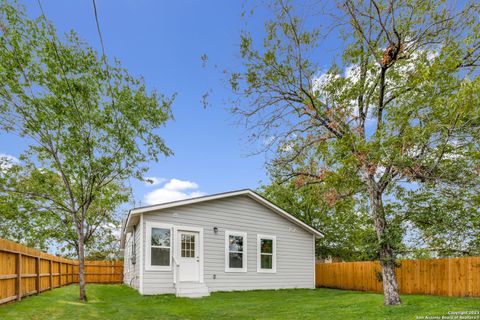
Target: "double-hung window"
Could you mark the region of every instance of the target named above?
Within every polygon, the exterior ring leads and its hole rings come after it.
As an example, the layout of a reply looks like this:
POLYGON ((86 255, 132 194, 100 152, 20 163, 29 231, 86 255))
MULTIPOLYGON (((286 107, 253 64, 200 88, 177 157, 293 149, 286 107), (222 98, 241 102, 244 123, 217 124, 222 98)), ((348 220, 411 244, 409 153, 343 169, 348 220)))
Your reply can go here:
POLYGON ((225 231, 225 272, 247 272, 247 234, 243 232, 225 231))
POLYGON ((276 237, 268 235, 257 235, 257 272, 263 272, 276 273, 276 237))
POLYGON ((154 223, 147 223, 146 242, 147 242, 146 259, 145 265, 147 270, 171 270, 172 241, 172 226, 154 223))

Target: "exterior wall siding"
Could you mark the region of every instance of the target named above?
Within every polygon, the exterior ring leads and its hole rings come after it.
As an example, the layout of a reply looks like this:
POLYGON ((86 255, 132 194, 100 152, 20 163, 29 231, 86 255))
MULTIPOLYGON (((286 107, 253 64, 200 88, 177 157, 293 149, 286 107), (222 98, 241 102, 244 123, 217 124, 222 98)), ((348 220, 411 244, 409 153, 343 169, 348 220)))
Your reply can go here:
MULTIPOLYGON (((146 235, 146 222, 150 221, 183 226, 199 227, 204 229, 204 280, 210 291, 221 291, 292 288, 315 288, 314 252, 313 237, 310 233, 247 196, 236 196, 236 197, 220 199, 161 210, 158 212, 144 213, 141 231, 146 235), (247 272, 237 272, 233 273, 225 272, 225 230, 247 232, 247 272), (277 267, 276 273, 257 273, 257 234, 270 235, 276 236, 276 251, 277 267), (218 232, 214 233, 213 227, 218 227, 218 232)), ((143 269, 143 294, 174 293, 173 271, 148 271, 143 269)), ((144 239, 143 252, 144 258, 146 253, 146 239, 144 239)))
POLYGON ((136 253, 136 262, 134 266, 134 272, 135 276, 132 282, 131 282, 132 287, 139 289, 140 282, 139 277, 141 265, 140 260, 140 253, 142 249, 142 246, 140 234, 141 230, 138 228, 135 233, 136 253))
POLYGON ((140 263, 140 259, 139 254, 141 249, 140 232, 138 228, 133 237, 133 233, 129 233, 126 238, 124 256, 124 284, 128 285, 136 289, 139 289, 139 279, 140 263), (132 247, 132 243, 134 240, 135 237, 135 249, 136 255, 135 263, 134 265, 131 258, 133 253, 132 247))
POLYGON ((132 242, 132 236, 129 232, 126 237, 124 253, 124 258, 123 279, 123 283, 129 285, 131 280, 135 275, 134 269, 132 267, 131 263, 127 262, 129 261, 132 254, 131 244, 132 242))

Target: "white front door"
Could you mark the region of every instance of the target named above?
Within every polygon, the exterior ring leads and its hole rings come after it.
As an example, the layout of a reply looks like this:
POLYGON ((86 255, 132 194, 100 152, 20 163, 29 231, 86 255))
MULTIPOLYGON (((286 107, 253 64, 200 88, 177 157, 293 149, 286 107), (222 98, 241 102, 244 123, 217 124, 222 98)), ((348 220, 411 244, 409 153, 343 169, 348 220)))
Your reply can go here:
POLYGON ((181 231, 179 230, 177 234, 178 237, 177 242, 177 254, 179 266, 179 281, 200 281, 200 258, 199 233, 191 231, 181 231))

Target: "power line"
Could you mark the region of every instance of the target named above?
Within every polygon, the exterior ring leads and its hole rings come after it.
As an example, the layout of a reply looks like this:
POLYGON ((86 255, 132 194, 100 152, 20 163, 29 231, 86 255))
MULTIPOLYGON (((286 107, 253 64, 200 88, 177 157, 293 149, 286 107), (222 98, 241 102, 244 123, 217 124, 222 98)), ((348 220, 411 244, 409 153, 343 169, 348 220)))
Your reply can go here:
POLYGON ((94 12, 95 19, 98 33, 102 51, 102 59, 105 65, 107 75, 108 83, 109 88, 112 100, 112 107, 115 107, 115 103, 113 91, 110 81, 111 81, 111 79, 109 71, 109 67, 107 59, 105 52, 105 48, 104 46, 103 39, 100 27, 97 10, 96 4, 96 0, 92 0, 94 12))

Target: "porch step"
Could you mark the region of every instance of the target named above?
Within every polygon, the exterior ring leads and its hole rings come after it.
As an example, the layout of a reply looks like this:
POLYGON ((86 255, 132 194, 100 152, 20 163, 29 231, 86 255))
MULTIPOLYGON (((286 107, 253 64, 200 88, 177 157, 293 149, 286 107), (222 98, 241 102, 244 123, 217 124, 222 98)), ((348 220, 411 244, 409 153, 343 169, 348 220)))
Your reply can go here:
POLYGON ((196 298, 200 297, 209 296, 209 294, 208 287, 204 284, 206 283, 192 282, 180 282, 175 285, 176 292, 176 296, 179 297, 185 297, 196 298))

